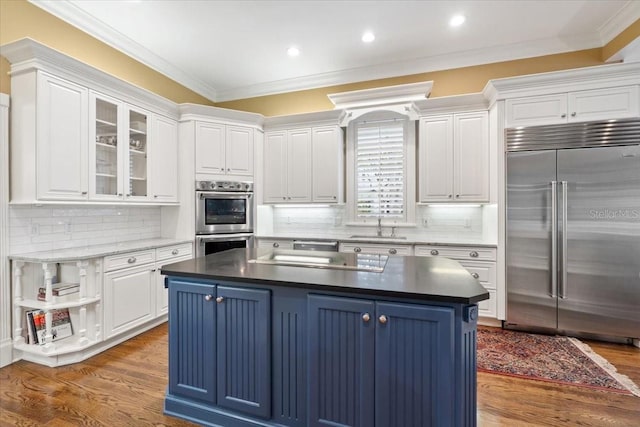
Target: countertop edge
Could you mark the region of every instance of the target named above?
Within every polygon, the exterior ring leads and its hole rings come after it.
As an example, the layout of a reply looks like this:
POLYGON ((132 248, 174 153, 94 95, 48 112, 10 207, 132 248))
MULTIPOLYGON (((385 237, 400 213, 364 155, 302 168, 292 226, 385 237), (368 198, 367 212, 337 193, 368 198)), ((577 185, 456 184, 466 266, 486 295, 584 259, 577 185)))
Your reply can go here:
POLYGON ((102 257, 135 251, 160 248, 179 244, 194 243, 192 239, 180 239, 159 238, 155 239, 148 239, 137 241, 122 242, 118 243, 74 248, 19 254, 9 254, 8 259, 13 261, 36 262, 58 262, 82 260, 102 257), (78 253, 71 253, 76 250, 78 253))

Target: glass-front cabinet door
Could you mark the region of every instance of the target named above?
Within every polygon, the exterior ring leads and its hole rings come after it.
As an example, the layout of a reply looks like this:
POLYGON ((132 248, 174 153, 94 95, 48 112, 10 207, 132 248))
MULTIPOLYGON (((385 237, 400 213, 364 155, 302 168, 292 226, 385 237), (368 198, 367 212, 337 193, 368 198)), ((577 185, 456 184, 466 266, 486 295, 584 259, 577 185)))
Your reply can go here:
POLYGON ((90 199, 122 199, 121 171, 122 155, 119 147, 122 143, 120 135, 120 128, 122 103, 114 99, 94 93, 90 93, 90 115, 91 119, 90 134, 90 199))
POLYGON ((148 135, 149 113, 132 108, 128 108, 127 112, 128 124, 127 161, 125 169, 125 194, 127 199, 147 198, 148 194, 148 166, 147 162, 148 156, 148 135))

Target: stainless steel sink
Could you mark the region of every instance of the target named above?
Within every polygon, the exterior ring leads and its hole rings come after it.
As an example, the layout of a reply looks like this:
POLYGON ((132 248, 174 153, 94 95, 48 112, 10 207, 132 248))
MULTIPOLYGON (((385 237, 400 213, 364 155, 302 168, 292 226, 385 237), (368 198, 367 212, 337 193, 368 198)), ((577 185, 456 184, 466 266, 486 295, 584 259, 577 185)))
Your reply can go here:
POLYGON ((397 240, 406 240, 406 236, 387 236, 367 235, 352 235, 348 237, 351 238, 357 238, 370 239, 374 240, 376 239, 397 240))

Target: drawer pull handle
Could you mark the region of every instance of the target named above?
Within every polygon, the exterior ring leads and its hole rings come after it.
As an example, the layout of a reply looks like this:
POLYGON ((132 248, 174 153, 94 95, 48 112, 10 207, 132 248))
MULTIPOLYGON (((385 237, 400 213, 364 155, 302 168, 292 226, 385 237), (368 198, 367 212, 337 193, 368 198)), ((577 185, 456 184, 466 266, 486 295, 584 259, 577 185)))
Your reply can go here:
POLYGON ((213 299, 212 295, 209 294, 207 295, 203 298, 207 301, 211 301, 213 299))
POLYGON ((393 255, 397 254, 397 250, 394 248, 390 249, 389 250, 388 252, 390 252, 388 253, 393 255))
POLYGON ((472 251, 469 253, 470 257, 477 258, 479 255, 477 251, 472 251))
POLYGON ((131 257, 126 261, 130 264, 135 263, 137 261, 136 257, 131 257))
POLYGON ((362 316, 362 320, 365 322, 369 322, 370 320, 370 314, 368 313, 364 313, 362 316))
POLYGON ((225 299, 221 296, 220 296, 216 298, 216 302, 218 303, 222 303, 224 300, 225 299))
POLYGON ((274 242, 273 245, 274 248, 278 248, 280 246, 278 242, 274 242))
POLYGON ((353 250, 355 251, 353 252, 359 253, 363 250, 359 247, 355 247, 353 250))
POLYGON ((474 277, 476 279, 480 278, 479 277, 479 274, 474 272, 474 273, 471 274, 473 278, 474 277))
POLYGON ((179 253, 178 249, 173 249, 175 250, 172 250, 171 254, 173 255, 177 255, 179 253))
POLYGON ((388 318, 384 315, 381 315, 379 318, 379 322, 382 324, 386 324, 388 322, 388 318))
POLYGON ((430 253, 430 254, 434 256, 439 255, 439 251, 434 249, 435 250, 431 250, 430 253))

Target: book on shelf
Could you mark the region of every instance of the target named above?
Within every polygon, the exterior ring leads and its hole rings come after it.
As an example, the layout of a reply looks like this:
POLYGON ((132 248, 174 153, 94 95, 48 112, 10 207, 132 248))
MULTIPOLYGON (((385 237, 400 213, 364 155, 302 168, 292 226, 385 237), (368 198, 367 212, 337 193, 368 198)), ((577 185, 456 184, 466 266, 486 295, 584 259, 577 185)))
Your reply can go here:
MULTIPOLYGON (((75 294, 79 292, 79 283, 60 283, 52 286, 52 296, 55 303, 59 297, 63 297, 75 294)), ((38 291, 37 299, 41 301, 46 301, 46 288, 40 287, 38 291)), ((63 301, 68 299, 64 298, 63 301)))
MULTIPOLYGON (((31 310, 26 313, 29 344, 45 344, 46 326, 46 314, 44 310, 31 310)), ((51 310, 51 327, 52 341, 56 341, 73 335, 73 330, 69 310, 68 308, 51 310)))

